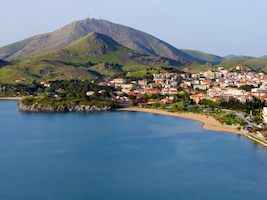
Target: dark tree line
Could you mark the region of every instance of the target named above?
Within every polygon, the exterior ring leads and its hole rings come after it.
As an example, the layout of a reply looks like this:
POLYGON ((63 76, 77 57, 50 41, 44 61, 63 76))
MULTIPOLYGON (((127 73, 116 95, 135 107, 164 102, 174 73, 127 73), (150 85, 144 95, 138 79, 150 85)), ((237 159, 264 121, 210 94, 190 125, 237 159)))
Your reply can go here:
POLYGON ((254 114, 258 111, 262 109, 267 106, 267 103, 264 101, 262 101, 259 99, 254 98, 253 101, 248 101, 245 103, 241 103, 237 100, 233 98, 230 98, 229 101, 224 101, 226 100, 220 101, 219 106, 224 108, 236 110, 241 110, 249 114, 251 110, 253 113, 254 114))
POLYGON ((82 93, 84 93, 87 91, 95 91, 104 90, 107 92, 113 92, 115 89, 111 87, 107 86, 101 86, 97 84, 92 83, 88 80, 83 81, 79 80, 58 80, 54 81, 50 81, 52 89, 56 91, 56 90, 63 89, 65 93, 74 93, 76 94, 84 92, 82 93))

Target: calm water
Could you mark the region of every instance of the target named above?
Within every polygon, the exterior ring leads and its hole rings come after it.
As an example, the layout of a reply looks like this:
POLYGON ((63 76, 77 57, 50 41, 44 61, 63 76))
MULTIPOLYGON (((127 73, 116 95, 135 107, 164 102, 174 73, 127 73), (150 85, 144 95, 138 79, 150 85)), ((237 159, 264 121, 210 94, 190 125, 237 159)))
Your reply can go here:
POLYGON ((229 133, 210 131, 201 128, 201 123, 191 120, 147 113, 117 111, 116 112, 72 113, 23 113, 16 111, 18 101, 0 101, 0 123, 1 127, 0 138, 0 199, 29 200, 33 199, 58 200, 93 199, 102 200, 119 200, 132 199, 136 200, 179 199, 267 199, 267 149, 242 136, 229 133))

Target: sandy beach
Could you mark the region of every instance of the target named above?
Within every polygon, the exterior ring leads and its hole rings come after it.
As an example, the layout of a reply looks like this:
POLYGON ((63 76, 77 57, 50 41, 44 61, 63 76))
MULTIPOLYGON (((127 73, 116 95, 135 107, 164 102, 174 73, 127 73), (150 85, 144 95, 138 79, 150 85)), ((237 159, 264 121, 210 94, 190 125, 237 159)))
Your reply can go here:
POLYGON ((227 126, 228 125, 223 125, 212 117, 205 115, 201 114, 187 113, 179 113, 169 112, 161 110, 152 109, 148 108, 128 107, 129 108, 124 108, 118 109, 116 110, 123 111, 130 111, 147 112, 155 114, 165 115, 184 118, 195 120, 203 123, 202 129, 203 128, 209 130, 217 131, 228 132, 238 134, 242 134, 242 132, 233 127, 227 126))
POLYGON ((21 100, 26 97, 0 97, 0 100, 21 100))

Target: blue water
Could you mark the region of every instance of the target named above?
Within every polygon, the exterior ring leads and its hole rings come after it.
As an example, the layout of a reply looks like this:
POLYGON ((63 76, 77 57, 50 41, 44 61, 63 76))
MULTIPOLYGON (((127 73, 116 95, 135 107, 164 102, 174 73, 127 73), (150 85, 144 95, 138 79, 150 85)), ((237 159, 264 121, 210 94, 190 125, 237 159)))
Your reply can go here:
POLYGON ((110 112, 76 113, 24 113, 16 111, 18 101, 0 101, 0 200, 29 200, 33 199, 58 200, 90 199, 105 200, 124 200, 131 199, 135 200, 190 199, 266 199, 267 191, 267 149, 245 137, 229 133, 205 130, 201 128, 202 123, 191 120, 147 113, 118 111, 110 112))

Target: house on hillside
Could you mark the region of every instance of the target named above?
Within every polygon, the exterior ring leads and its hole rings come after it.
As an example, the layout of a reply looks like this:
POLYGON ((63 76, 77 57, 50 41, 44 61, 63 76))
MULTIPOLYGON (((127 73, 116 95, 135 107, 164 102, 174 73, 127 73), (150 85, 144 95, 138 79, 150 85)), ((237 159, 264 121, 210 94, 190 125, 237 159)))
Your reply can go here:
POLYGON ((17 82, 23 82, 25 80, 23 79, 16 79, 14 80, 17 84, 17 82))
POLYGON ((116 84, 120 84, 121 82, 121 84, 126 82, 126 79, 124 78, 117 78, 113 79, 113 81, 110 81, 116 84))
POLYGON ((86 94, 88 96, 92 96, 94 93, 94 91, 87 91, 86 94))
POLYGON ((168 98, 164 98, 159 101, 162 103, 171 103, 172 101, 172 100, 168 98))
POLYGON ((142 79, 144 80, 139 80, 138 83, 140 85, 147 85, 147 79, 142 79))

